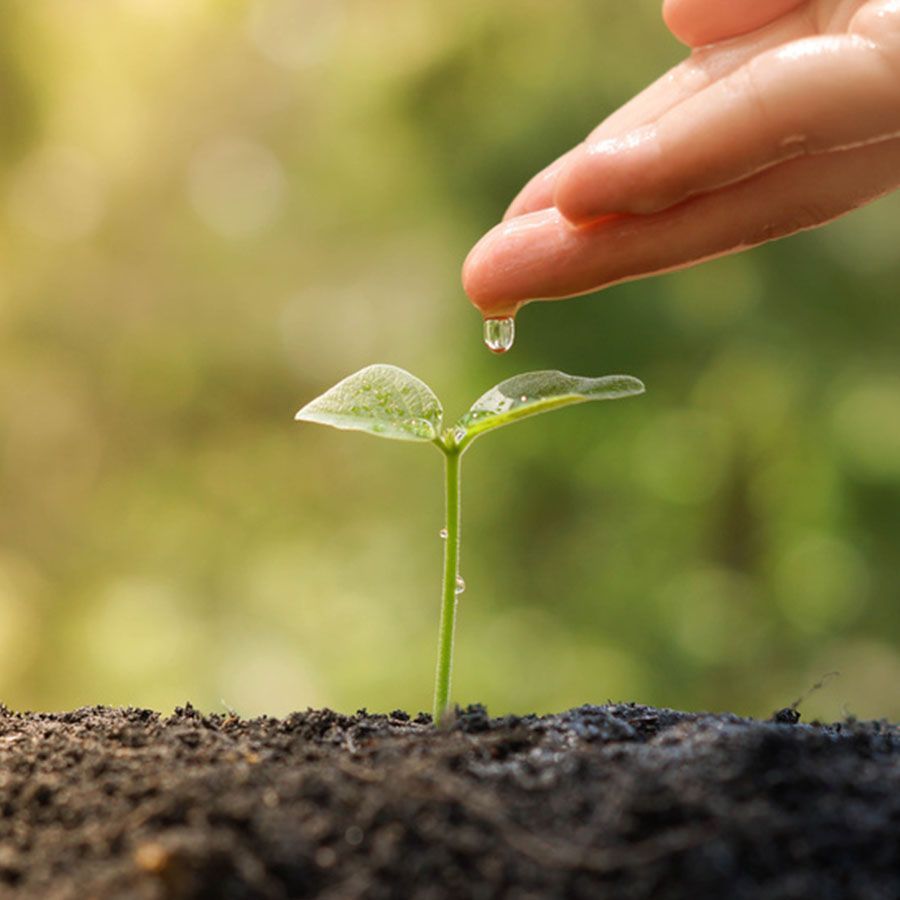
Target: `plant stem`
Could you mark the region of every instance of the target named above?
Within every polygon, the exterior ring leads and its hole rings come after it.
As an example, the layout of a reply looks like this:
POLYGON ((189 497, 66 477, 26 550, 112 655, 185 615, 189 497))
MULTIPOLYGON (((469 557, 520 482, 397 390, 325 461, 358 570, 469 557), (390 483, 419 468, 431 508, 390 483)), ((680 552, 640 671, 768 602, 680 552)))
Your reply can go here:
POLYGON ((438 644, 438 651, 433 713, 435 725, 439 725, 449 705, 451 673, 457 602, 457 584, 459 561, 460 533, 460 482, 461 454, 458 448, 444 448, 445 458, 445 496, 446 506, 443 591, 438 644))

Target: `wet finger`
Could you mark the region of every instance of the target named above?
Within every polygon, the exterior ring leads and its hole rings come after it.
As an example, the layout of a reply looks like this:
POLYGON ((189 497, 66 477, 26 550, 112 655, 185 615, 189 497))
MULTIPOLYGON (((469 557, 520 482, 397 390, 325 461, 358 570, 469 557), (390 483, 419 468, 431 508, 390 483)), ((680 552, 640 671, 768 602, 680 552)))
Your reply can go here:
POLYGON ((708 192, 792 157, 851 147, 900 134, 900 78, 876 44, 860 35, 826 36, 796 41, 754 57, 752 61, 669 111, 656 121, 628 133, 582 145, 556 174, 555 205, 568 219, 579 224, 612 212, 645 214, 671 206, 691 196, 708 192))
MULTIPOLYGON (((587 143, 592 144, 626 134, 656 120, 747 63, 760 53, 809 34, 809 20, 797 15, 787 17, 775 26, 724 46, 698 49, 688 59, 673 68, 605 119, 587 138, 587 143)), ((557 177, 567 163, 584 145, 577 145, 533 177, 512 201, 503 218, 509 219, 553 206, 557 177)))
POLYGON ((665 0, 663 7, 663 17, 668 27, 677 38, 689 46, 695 47, 725 40, 762 28, 793 10, 808 4, 806 0, 727 0, 665 0))
POLYGON ((623 281, 684 267, 712 257, 733 252, 824 223, 900 186, 900 138, 878 144, 789 161, 743 181, 648 216, 611 216, 588 227, 575 228, 555 209, 540 211, 497 226, 482 239, 467 259, 463 274, 464 287, 475 306, 487 315, 509 315, 530 299, 572 296, 623 281))

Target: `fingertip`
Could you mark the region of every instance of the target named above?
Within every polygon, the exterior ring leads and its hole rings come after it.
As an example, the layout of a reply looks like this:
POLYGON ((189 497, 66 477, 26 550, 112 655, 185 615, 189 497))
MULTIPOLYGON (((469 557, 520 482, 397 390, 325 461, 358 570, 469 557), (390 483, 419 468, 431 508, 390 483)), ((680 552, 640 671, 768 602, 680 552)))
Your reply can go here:
POLYGON ((498 225, 482 237, 471 250, 464 261, 461 274, 462 286, 471 303, 486 317, 503 314, 508 311, 501 308, 504 302, 502 294, 498 292, 496 274, 491 252, 494 234, 503 226, 498 225))
POLYGON ((551 208, 553 204, 553 194, 557 175, 571 157, 580 147, 576 147, 559 157, 529 180, 509 206, 503 216, 502 221, 506 221, 535 212, 551 208))
POLYGON ((656 125, 644 125, 624 135, 584 145, 558 174, 553 199, 554 206, 570 224, 582 227, 608 215, 625 213, 646 214, 656 211, 665 205, 665 197, 659 195, 660 161, 661 153, 656 125))
POLYGON ((522 195, 519 193, 510 204, 505 211, 501 219, 502 222, 512 219, 521 214, 523 207, 522 195))
POLYGON ((497 225, 483 236, 468 254, 462 269, 462 285, 473 305, 486 317, 514 315, 519 308, 540 292, 535 290, 552 266, 547 257, 552 257, 554 252, 553 230, 562 222, 557 210, 547 209, 517 217, 497 225))
MULTIPOLYGON (((662 14, 664 22, 675 38, 688 47, 693 48, 701 47, 732 36, 733 26, 730 26, 731 10, 719 8, 719 0, 691 0, 664 0, 662 14)), ((737 0, 736 6, 743 5, 741 0, 737 0)))
MULTIPOLYGON (((690 47, 697 46, 692 39, 695 35, 694 27, 695 17, 685 14, 686 4, 683 0, 664 0, 662 10, 662 18, 670 32, 680 41, 690 47)), ((687 4, 688 12, 690 11, 689 4, 687 4)))
POLYGON ((596 210, 597 205, 590 183, 593 178, 585 171, 591 168, 590 153, 583 146, 557 174, 553 198, 553 205, 567 221, 575 225, 585 224, 597 215, 596 210))
POLYGON ((461 282, 464 291, 476 308, 481 308, 482 297, 479 264, 480 248, 485 239, 483 236, 469 252, 464 261, 461 272, 461 282))
POLYGON ((736 37, 763 27, 807 2, 807 0, 734 0, 724 3, 719 0, 664 0, 662 14, 665 23, 675 37, 688 46, 694 48, 736 37))
POLYGON ((548 181, 542 172, 530 179, 509 205, 502 216, 501 222, 505 222, 548 207, 552 204, 552 181, 548 181))

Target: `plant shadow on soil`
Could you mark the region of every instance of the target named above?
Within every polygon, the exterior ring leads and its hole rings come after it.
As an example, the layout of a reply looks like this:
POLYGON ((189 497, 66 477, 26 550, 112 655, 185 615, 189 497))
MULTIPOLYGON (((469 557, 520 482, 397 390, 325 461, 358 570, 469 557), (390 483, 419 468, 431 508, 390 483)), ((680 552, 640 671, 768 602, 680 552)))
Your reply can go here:
POLYGON ((630 704, 610 704, 551 715, 491 719, 481 706, 461 710, 448 730, 434 730, 428 716, 358 714, 351 717, 324 710, 247 720, 231 715, 203 715, 188 705, 167 718, 148 710, 95 707, 62 714, 0 713, 0 897, 148 900, 323 897, 422 898, 763 898, 895 898, 900 896, 900 728, 883 722, 801 723, 792 707, 763 722, 730 715, 691 714, 630 704))

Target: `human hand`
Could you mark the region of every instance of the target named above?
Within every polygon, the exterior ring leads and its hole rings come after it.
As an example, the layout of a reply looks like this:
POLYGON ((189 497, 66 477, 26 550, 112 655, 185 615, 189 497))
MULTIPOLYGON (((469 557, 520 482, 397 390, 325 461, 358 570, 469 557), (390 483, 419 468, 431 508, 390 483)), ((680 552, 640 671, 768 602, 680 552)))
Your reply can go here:
POLYGON ((900 0, 664 0, 663 16, 674 35, 693 48, 692 55, 604 121, 588 138, 534 177, 516 197, 503 219, 470 252, 463 270, 464 289, 486 317, 510 315, 530 299, 572 296, 619 282, 679 268, 820 225, 900 187, 900 0))

